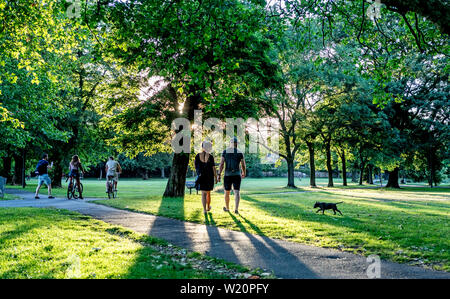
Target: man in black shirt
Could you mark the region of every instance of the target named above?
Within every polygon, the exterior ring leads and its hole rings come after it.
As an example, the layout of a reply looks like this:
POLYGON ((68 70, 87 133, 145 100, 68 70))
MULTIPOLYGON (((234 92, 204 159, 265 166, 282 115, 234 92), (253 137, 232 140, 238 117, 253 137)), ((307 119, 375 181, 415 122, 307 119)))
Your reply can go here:
POLYGON ((231 141, 231 146, 223 152, 221 162, 219 167, 218 182, 221 178, 221 174, 225 164, 224 188, 225 192, 225 204, 224 211, 228 212, 229 210, 230 192, 233 185, 235 197, 235 213, 238 213, 240 198, 240 187, 241 181, 246 175, 246 167, 243 153, 237 149, 238 140, 235 136, 231 141))
POLYGON ((39 176, 38 177, 38 185, 36 189, 35 198, 35 199, 39 199, 39 191, 41 187, 44 183, 47 185, 48 189, 48 196, 49 200, 54 198, 51 194, 51 180, 49 176, 48 175, 48 169, 53 167, 53 161, 51 165, 50 165, 48 161, 48 156, 49 155, 45 154, 42 156, 42 160, 39 161, 36 167, 36 172, 39 176))

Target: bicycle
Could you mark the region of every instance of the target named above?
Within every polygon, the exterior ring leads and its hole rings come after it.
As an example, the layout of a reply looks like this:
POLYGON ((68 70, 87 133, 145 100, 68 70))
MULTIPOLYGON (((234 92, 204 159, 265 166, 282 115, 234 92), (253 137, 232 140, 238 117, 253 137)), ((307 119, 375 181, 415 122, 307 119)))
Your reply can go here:
POLYGON ((110 200, 112 196, 113 199, 117 197, 117 191, 114 187, 114 176, 107 176, 107 189, 108 197, 110 200))
MULTIPOLYGON (((66 179, 66 183, 70 178, 70 182, 68 186, 67 195, 67 199, 73 199, 71 198, 77 199, 83 191, 83 185, 80 181, 80 185, 81 193, 80 190, 78 188, 78 184, 76 184, 76 181, 74 185, 73 181, 73 176, 68 175, 66 179)), ((82 179, 82 175, 80 173, 80 180, 82 179)))

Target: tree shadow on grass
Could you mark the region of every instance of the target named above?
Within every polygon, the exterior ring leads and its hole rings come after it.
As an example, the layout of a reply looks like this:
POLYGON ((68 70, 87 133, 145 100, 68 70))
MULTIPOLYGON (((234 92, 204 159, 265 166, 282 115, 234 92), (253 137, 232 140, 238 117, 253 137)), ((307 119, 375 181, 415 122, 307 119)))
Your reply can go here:
MULTIPOLYGON (((442 217, 443 215, 438 213, 434 213, 428 210, 431 208, 446 209, 450 211, 450 205, 438 200, 428 200, 430 201, 422 200, 412 200, 404 199, 406 200, 396 199, 390 199, 374 197, 367 196, 351 195, 338 195, 331 192, 324 191, 320 193, 326 194, 331 197, 336 196, 343 197, 347 197, 354 200, 364 200, 377 202, 391 206, 399 209, 410 210, 417 212, 422 209, 424 213, 420 213, 424 216, 438 217, 442 217)), ((390 213, 403 213, 400 211, 390 211, 390 213)), ((370 207, 370 202, 366 204, 370 207)))
POLYGON ((417 231, 415 224, 419 225, 434 225, 431 217, 425 218, 426 224, 421 220, 414 220, 414 214, 409 215, 411 218, 406 217, 405 211, 398 210, 386 212, 367 209, 367 207, 353 207, 350 211, 340 208, 345 216, 336 216, 327 210, 324 215, 314 213, 311 206, 311 212, 299 205, 273 202, 262 201, 246 196, 246 200, 250 202, 257 208, 262 210, 272 216, 292 220, 305 221, 324 225, 323 229, 319 226, 311 228, 315 231, 323 236, 329 237, 340 243, 344 241, 345 248, 352 248, 359 251, 362 245, 366 250, 372 248, 379 251, 383 247, 388 251, 392 250, 392 246, 399 246, 403 247, 412 245, 419 246, 426 245, 433 242, 429 238, 440 238, 437 234, 430 231, 417 231), (408 220, 415 222, 406 227, 408 220), (371 241, 369 248, 367 239, 371 241), (342 240, 336 238, 338 237, 342 238, 342 240), (336 230, 331 228, 336 227, 336 230))

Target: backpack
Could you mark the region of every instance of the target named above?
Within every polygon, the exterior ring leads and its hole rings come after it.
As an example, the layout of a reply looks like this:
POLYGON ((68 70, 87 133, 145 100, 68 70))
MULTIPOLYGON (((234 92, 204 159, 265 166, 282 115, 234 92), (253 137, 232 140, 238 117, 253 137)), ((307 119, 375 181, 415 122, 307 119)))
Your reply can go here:
POLYGON ((41 160, 41 161, 40 161, 37 163, 35 171, 34 170, 35 175, 39 176, 40 174, 41 176, 41 171, 40 173, 39 169, 42 165, 41 160))

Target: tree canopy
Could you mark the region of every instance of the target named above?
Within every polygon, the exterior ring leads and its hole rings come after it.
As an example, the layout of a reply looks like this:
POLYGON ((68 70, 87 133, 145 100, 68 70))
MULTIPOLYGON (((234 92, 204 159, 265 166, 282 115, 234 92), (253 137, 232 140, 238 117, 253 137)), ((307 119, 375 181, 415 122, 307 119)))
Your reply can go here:
MULTIPOLYGON (((316 166, 327 171, 331 187, 336 172, 346 176, 347 168, 359 173, 359 183, 365 175, 371 183, 373 171, 390 173, 388 186, 398 187, 398 171, 413 172, 427 178, 431 186, 439 182, 449 160, 449 85, 449 2, 442 0, 320 1, 198 0, 82 1, 78 2, 37 0, 12 1, 0 0, 0 134, 1 174, 11 177, 12 165, 17 178, 21 163, 48 152, 56 163, 53 176, 60 181, 71 155, 78 154, 87 165, 96 165, 111 153, 124 154, 129 168, 136 172, 136 160, 145 165, 139 172, 165 168, 159 161, 171 165, 165 196, 182 196, 191 152, 157 157, 171 152, 170 143, 172 136, 184 128, 171 128, 173 119, 184 117, 193 125, 195 110, 202 110, 205 116, 224 120, 228 118, 271 117, 280 121, 280 150, 277 154, 286 162, 289 186, 294 187, 294 169, 308 165, 313 187, 316 166)), ((248 161, 258 161, 261 157, 254 155, 248 161)))

